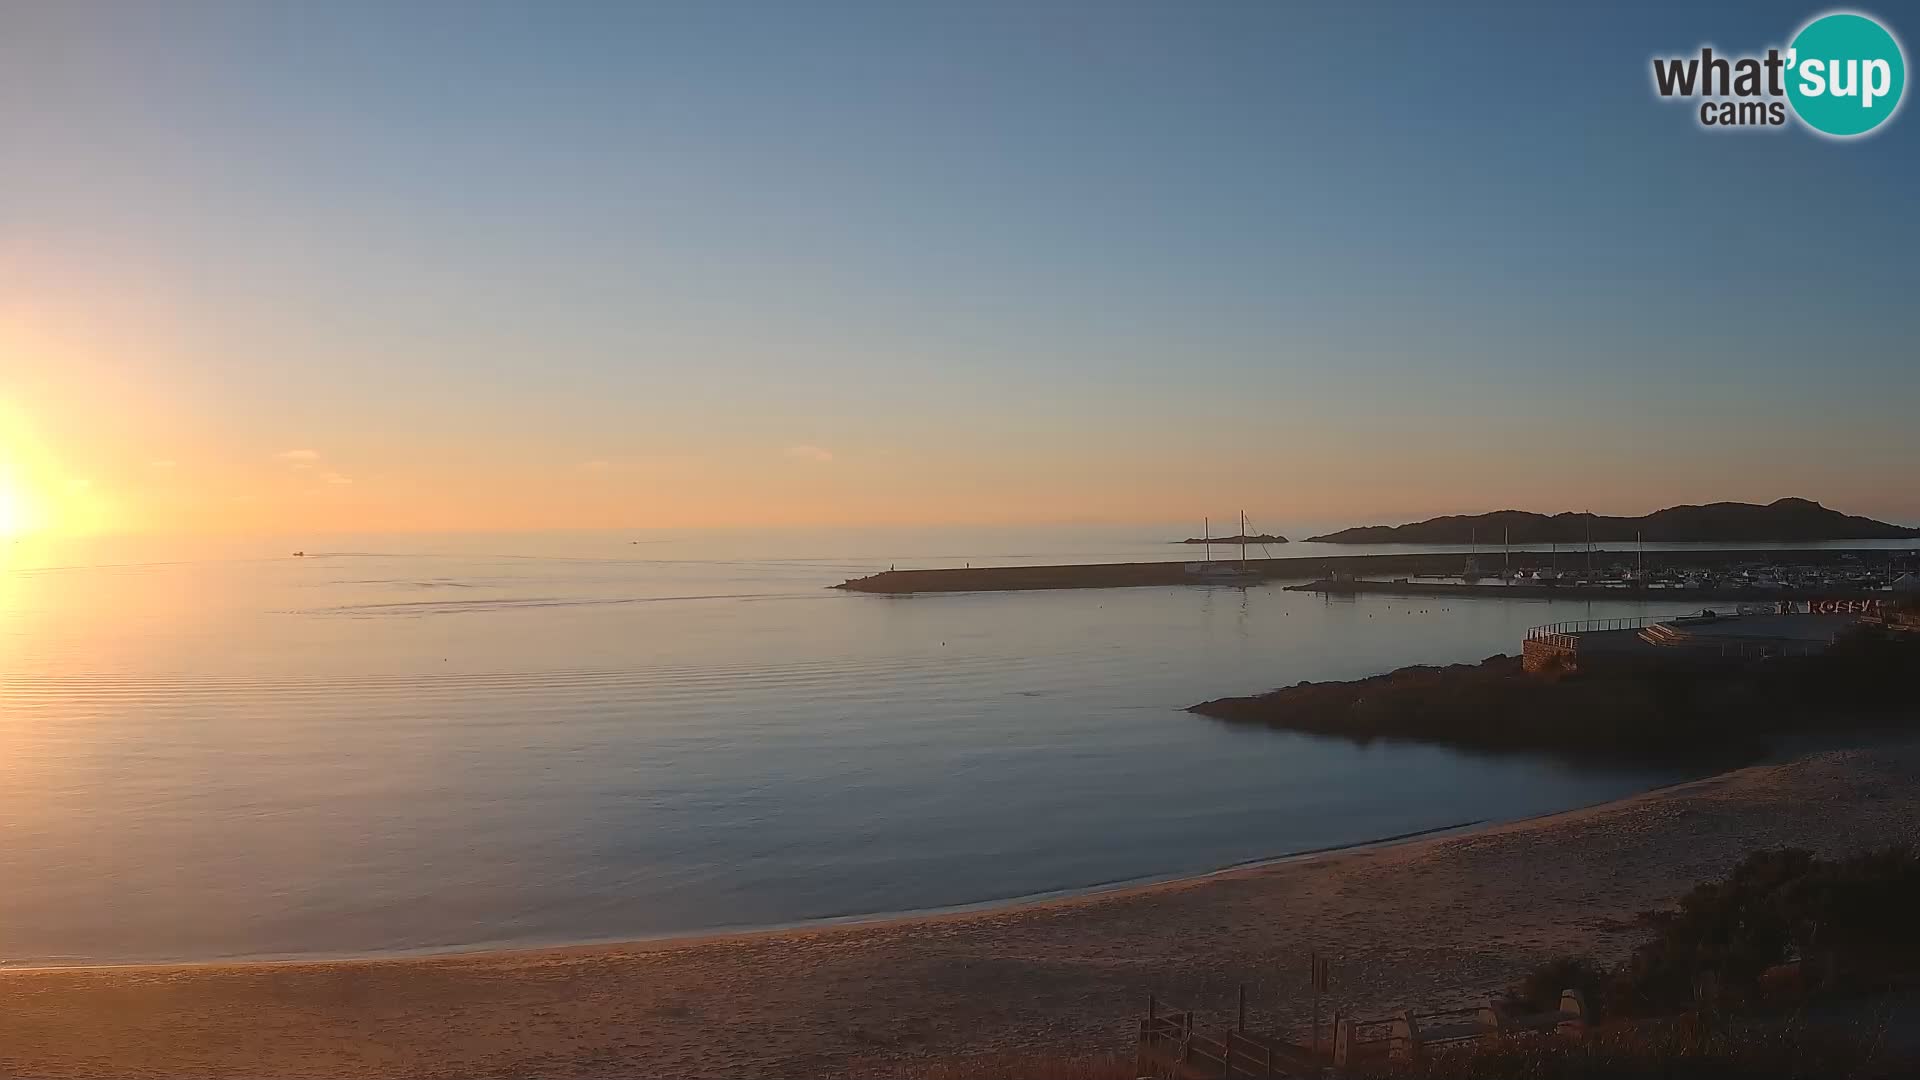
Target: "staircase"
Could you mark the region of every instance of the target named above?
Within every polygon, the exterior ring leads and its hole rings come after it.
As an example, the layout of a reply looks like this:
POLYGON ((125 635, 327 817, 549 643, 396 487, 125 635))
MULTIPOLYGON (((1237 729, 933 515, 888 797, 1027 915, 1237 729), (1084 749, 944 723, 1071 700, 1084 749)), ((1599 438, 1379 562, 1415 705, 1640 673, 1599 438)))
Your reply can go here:
POLYGON ((1693 643, 1693 635, 1687 631, 1678 629, 1667 623, 1651 623, 1641 629, 1638 636, 1649 644, 1666 647, 1684 646, 1693 643))

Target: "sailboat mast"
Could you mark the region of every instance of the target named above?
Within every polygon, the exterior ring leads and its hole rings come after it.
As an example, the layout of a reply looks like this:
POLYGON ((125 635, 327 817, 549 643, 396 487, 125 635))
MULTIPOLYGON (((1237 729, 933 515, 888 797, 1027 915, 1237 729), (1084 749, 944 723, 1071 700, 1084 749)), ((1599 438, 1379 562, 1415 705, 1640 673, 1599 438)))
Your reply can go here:
POLYGON ((1240 559, 1241 569, 1245 568, 1246 559, 1247 527, 1246 514, 1241 510, 1240 517, 1240 559))
POLYGON ((1211 563, 1210 518, 1203 517, 1203 542, 1205 546, 1205 562, 1211 563))
POLYGON ((1590 509, 1586 515, 1586 575, 1590 580, 1592 576, 1592 559, 1593 551, 1591 530, 1592 522, 1592 513, 1590 509))

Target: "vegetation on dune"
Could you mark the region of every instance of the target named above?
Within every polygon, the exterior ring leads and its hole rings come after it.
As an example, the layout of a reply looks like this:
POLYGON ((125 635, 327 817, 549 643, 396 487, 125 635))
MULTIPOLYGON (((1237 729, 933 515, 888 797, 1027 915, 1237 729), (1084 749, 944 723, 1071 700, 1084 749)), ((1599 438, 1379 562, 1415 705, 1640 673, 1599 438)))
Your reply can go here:
POLYGON ((1831 861, 1794 848, 1752 853, 1725 878, 1695 886, 1672 910, 1642 914, 1640 922, 1654 933, 1623 962, 1609 971, 1584 958, 1561 958, 1539 968, 1510 991, 1510 998, 1537 1008, 1557 994, 1553 986, 1579 987, 1602 1016, 1660 1016, 1708 1004, 1720 1009, 1765 1005, 1771 996, 1824 986, 1870 989, 1885 983, 1892 975, 1920 969, 1920 854, 1898 845, 1831 861), (1799 960, 1791 987, 1768 986, 1767 971, 1799 960))
MULTIPOLYGON (((1433 1053, 1412 1066, 1395 1066, 1387 1075, 1404 1080, 1751 1080, 1871 1080, 1911 1075, 1910 1065, 1882 1053, 1877 1030, 1813 1031, 1792 1023, 1730 1023, 1690 1016, 1665 1024, 1603 1029, 1578 1043, 1547 1035, 1525 1036, 1490 1041, 1471 1048, 1433 1053)), ((860 1076, 893 1080, 1133 1080, 1136 1074, 1131 1056, 1075 1057, 1011 1055, 995 1057, 929 1061, 860 1076)))
POLYGON ((1916 1075, 1915 1062, 1883 1054, 1884 1038, 1870 1006, 1850 1025, 1803 1026, 1796 1017, 1767 1019, 1767 1008, 1798 1005, 1809 991, 1882 991, 1920 967, 1920 853, 1902 845, 1829 860, 1795 848, 1752 852, 1724 878, 1696 885, 1672 910, 1644 913, 1639 921, 1653 933, 1626 960, 1611 969, 1585 957, 1560 957, 1533 970, 1507 993, 1508 1002, 1524 1012, 1548 1011, 1564 989, 1580 989, 1603 1023, 1589 1038, 1575 1042, 1544 1035, 1491 1040, 1460 1051, 1436 1053, 1404 1075, 1441 1080, 1566 1080, 1669 1077, 1775 1080, 1916 1075))
POLYGON ((1378 738, 1422 741, 1488 752, 1548 752, 1570 757, 1612 760, 1749 760, 1765 752, 1768 736, 1838 727, 1901 728, 1919 723, 1910 674, 1920 668, 1920 636, 1860 628, 1820 655, 1764 658, 1738 663, 1661 656, 1644 663, 1620 660, 1557 676, 1529 675, 1515 656, 1495 656, 1475 665, 1417 666, 1350 682, 1302 683, 1265 694, 1204 702, 1189 710, 1213 718, 1367 742, 1378 738))
POLYGON ((1542 1035, 1493 1040, 1460 1050, 1436 1052, 1411 1068, 1396 1069, 1391 1075, 1418 1080, 1742 1080, 1858 1080, 1908 1075, 1907 1066, 1880 1052, 1876 1031, 1813 1031, 1792 1023, 1721 1023, 1695 1016, 1665 1024, 1603 1029, 1578 1042, 1542 1035))
MULTIPOLYGON (((1639 1080, 1797 1080, 1915 1076, 1915 1062, 1884 1053, 1884 1024, 1868 1006, 1853 1023, 1805 1024, 1798 1016, 1768 1017, 1754 1007, 1778 1003, 1771 979, 1793 960, 1818 969, 1817 979, 1793 987, 1873 991, 1888 986, 1893 975, 1920 971, 1920 854, 1899 845, 1828 860, 1796 848, 1753 852, 1723 878, 1697 885, 1670 910, 1642 914, 1640 922, 1651 934, 1625 961, 1609 967, 1586 957, 1558 957, 1527 974, 1506 994, 1507 1004, 1519 1013, 1554 1012, 1565 989, 1581 990, 1599 1022, 1586 1039, 1571 1040, 1544 1033, 1493 1039, 1431 1051, 1415 1063, 1395 1065, 1387 1075, 1415 1080, 1639 1080)), ((1038 1053, 931 1059, 853 1074, 875 1080, 1127 1080, 1135 1076, 1132 1054, 1066 1056, 1038 1053)))
POLYGON ((1065 1055, 1008 1053, 955 1058, 937 1058, 853 1075, 849 1080, 1136 1080, 1135 1062, 1132 1054, 1065 1055))
POLYGON ((1538 966, 1512 987, 1505 996, 1507 1005, 1520 1014, 1537 1014, 1557 1011, 1565 990, 1577 990, 1584 996, 1590 1007, 1597 1007, 1604 999, 1605 990, 1612 977, 1610 970, 1588 957, 1562 956, 1538 966))

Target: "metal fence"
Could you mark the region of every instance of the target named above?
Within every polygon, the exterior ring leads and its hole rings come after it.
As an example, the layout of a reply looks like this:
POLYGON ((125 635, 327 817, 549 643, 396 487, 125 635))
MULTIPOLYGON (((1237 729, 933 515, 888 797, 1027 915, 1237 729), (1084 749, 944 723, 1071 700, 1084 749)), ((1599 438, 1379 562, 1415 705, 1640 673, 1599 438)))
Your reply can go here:
POLYGON ((1710 636, 1702 638, 1691 636, 1685 624, 1676 625, 1680 616, 1642 616, 1566 621, 1533 627, 1526 632, 1525 640, 1577 655, 1581 650, 1579 635, 1596 632, 1636 630, 1652 644, 1686 649, 1696 655, 1715 655, 1732 658, 1751 658, 1777 656, 1808 656, 1823 652, 1834 643, 1838 634, 1800 640, 1765 638, 1746 640, 1710 636))
POLYGON ((1546 624, 1528 629, 1526 636, 1527 640, 1538 640, 1590 632, 1616 630, 1639 630, 1653 624, 1671 621, 1676 616, 1642 616, 1568 621, 1546 624))
POLYGON ((1654 624, 1671 620, 1673 616, 1658 617, 1642 616, 1566 621, 1541 625, 1529 629, 1525 636, 1525 641, 1538 642, 1569 653, 1579 652, 1578 634, 1598 631, 1639 630, 1654 624))

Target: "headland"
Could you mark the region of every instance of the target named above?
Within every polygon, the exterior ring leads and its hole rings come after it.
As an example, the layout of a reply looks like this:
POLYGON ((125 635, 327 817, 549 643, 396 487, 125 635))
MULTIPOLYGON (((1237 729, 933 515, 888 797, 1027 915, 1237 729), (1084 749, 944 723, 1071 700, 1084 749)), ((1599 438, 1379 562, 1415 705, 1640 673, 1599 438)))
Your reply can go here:
POLYGON ((1506 509, 1478 515, 1449 515, 1397 526, 1363 526, 1311 537, 1310 542, 1345 544, 1411 543, 1424 544, 1512 543, 1573 545, 1594 542, 1708 543, 1802 543, 1820 541, 1906 539, 1920 538, 1920 530, 1832 510, 1810 499, 1784 498, 1765 505, 1733 502, 1668 507, 1646 515, 1626 517, 1567 512, 1550 515, 1506 509))

